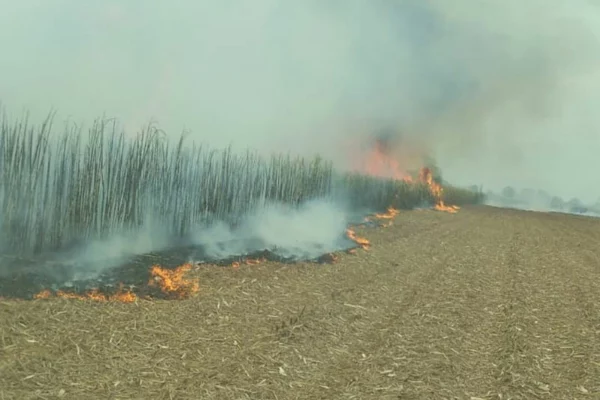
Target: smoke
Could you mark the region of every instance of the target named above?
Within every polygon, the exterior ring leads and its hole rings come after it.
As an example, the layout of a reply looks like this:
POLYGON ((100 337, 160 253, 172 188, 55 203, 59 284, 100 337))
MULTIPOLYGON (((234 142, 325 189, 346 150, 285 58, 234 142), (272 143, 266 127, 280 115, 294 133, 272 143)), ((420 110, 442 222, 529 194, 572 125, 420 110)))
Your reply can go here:
POLYGON ((144 226, 129 232, 121 232, 102 239, 97 238, 73 245, 71 250, 44 256, 35 260, 20 259, 15 262, 0 262, 0 277, 26 273, 45 277, 57 285, 78 281, 94 280, 110 270, 135 263, 136 257, 144 254, 165 252, 167 258, 174 258, 183 262, 216 262, 259 254, 267 254, 278 259, 291 261, 314 260, 327 253, 350 248, 356 245, 345 235, 348 224, 354 221, 353 214, 332 199, 317 199, 305 203, 298 207, 273 203, 262 206, 249 213, 238 223, 233 226, 222 221, 195 226, 185 238, 173 239, 173 235, 165 230, 158 217, 147 217, 144 226))
POLYGON ((545 191, 526 188, 519 190, 512 187, 506 187, 500 193, 491 191, 486 194, 485 204, 493 206, 507 208, 513 208, 532 211, 551 212, 557 212, 590 216, 600 217, 600 202, 593 203, 585 202, 578 198, 563 199, 559 196, 554 196, 545 191))
POLYGON ((287 205, 275 204, 270 205, 247 216, 235 229, 223 224, 216 224, 207 229, 200 229, 193 237, 192 242, 201 248, 204 256, 209 259, 225 259, 232 256, 250 254, 257 251, 266 250, 281 258, 296 260, 314 259, 326 253, 351 247, 352 242, 344 235, 349 222, 349 215, 334 202, 326 200, 314 200, 303 205, 299 208, 293 208, 287 205))
POLYGON ((545 189, 562 197, 599 198, 600 188, 589 186, 582 171, 598 168, 600 118, 593 108, 600 89, 599 61, 600 5, 590 0, 569 0, 548 5, 546 0, 525 0, 510 3, 498 0, 347 0, 282 2, 275 0, 238 0, 161 2, 157 0, 90 0, 27 0, 3 4, 0 20, 0 74, 0 100, 13 110, 26 109, 41 118, 54 106, 61 118, 88 123, 103 113, 120 119, 130 133, 152 118, 173 137, 187 130, 192 138, 218 146, 234 143, 239 148, 250 147, 264 151, 290 151, 306 154, 320 153, 343 169, 352 166, 346 148, 365 143, 382 127, 392 128, 400 157, 435 156, 447 179, 458 184, 481 184, 494 190, 511 184, 545 189))

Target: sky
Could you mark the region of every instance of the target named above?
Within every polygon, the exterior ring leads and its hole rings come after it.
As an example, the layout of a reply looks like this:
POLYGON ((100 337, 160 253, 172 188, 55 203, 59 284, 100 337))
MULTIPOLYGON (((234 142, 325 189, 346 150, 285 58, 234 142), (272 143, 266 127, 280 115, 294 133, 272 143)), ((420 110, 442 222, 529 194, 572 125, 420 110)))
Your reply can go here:
POLYGON ((537 0, 311 0, 296 1, 266 0, 127 0, 0 0, 0 101, 10 115, 20 115, 25 109, 40 120, 52 109, 57 111, 57 121, 71 120, 88 125, 102 115, 118 118, 131 135, 152 119, 173 139, 185 130, 193 140, 219 147, 232 143, 239 148, 323 155, 345 169, 351 162, 345 144, 369 138, 382 127, 391 127, 397 135, 396 145, 435 156, 447 180, 460 185, 480 184, 495 190, 507 186, 541 188, 559 196, 594 201, 600 197, 600 185, 594 184, 594 171, 600 170, 600 102, 600 0, 547 1, 537 0))

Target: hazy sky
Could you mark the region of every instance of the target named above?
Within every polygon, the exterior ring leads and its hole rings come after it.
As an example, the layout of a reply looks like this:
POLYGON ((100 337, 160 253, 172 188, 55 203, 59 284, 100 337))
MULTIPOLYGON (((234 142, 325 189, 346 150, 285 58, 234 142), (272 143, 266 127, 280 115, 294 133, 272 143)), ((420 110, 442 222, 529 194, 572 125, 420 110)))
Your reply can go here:
POLYGON ((365 137, 383 125, 395 126, 402 135, 401 145, 415 142, 437 156, 447 179, 460 184, 479 183, 491 188, 507 185, 540 187, 562 196, 594 200, 600 196, 600 187, 593 179, 600 166, 600 1, 587 0, 395 0, 202 0, 127 0, 0 0, 0 100, 12 115, 28 109, 39 119, 52 107, 58 110, 59 121, 68 117, 88 123, 104 113, 119 118, 132 132, 153 117, 173 137, 188 128, 194 138, 219 146, 234 142, 241 147, 321 153, 341 164, 348 160, 342 146, 352 136, 365 137))

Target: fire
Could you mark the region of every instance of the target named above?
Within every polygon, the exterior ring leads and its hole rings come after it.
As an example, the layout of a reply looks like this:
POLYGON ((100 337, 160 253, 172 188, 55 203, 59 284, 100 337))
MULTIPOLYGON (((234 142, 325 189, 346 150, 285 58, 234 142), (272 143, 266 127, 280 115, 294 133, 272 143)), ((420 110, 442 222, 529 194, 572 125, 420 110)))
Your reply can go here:
POLYGON ((388 221, 380 226, 387 227, 388 227, 392 225, 392 220, 399 214, 398 210, 392 207, 388 207, 387 211, 384 213, 377 213, 373 215, 368 217, 364 220, 369 221, 373 221, 374 219, 379 220, 386 220, 388 221))
MULTIPOLYGON (((183 276, 192 268, 191 264, 185 264, 173 270, 164 269, 157 265, 152 266, 150 270, 151 278, 147 284, 151 287, 158 287, 162 293, 172 298, 181 299, 189 297, 199 291, 199 284, 197 279, 187 279, 183 276)), ((113 302, 132 303, 137 300, 138 296, 129 289, 125 290, 122 283, 114 294, 102 293, 99 289, 92 289, 84 293, 77 293, 60 290, 53 292, 47 289, 39 292, 32 297, 35 299, 39 299, 60 298, 78 300, 87 300, 101 302, 113 302)))
POLYGON ((132 303, 136 301, 137 297, 133 292, 129 291, 124 291, 126 292, 119 292, 113 295, 109 298, 109 300, 122 302, 125 303, 132 303))
POLYGON ((165 294, 173 298, 181 299, 190 297, 199 291, 199 284, 197 279, 189 279, 185 278, 185 274, 192 269, 192 264, 187 263, 178 267, 174 270, 164 269, 157 265, 152 266, 150 272, 151 278, 147 284, 152 287, 157 287, 165 294))
POLYGON ((372 176, 384 178, 390 178, 398 180, 402 180, 408 182, 412 182, 412 178, 407 173, 401 166, 399 162, 393 157, 391 156, 383 140, 376 140, 375 145, 371 152, 366 157, 364 161, 364 172, 372 176))
POLYGON ((255 258, 257 259, 251 258, 245 258, 241 260, 233 262, 231 265, 234 268, 238 268, 242 265, 257 265, 266 261, 266 258, 255 258))
POLYGON ((80 300, 88 300, 102 302, 114 301, 115 302, 131 303, 136 301, 137 296, 129 290, 124 290, 122 284, 116 293, 112 294, 106 294, 102 293, 97 289, 93 289, 85 293, 81 294, 59 290, 55 293, 53 293, 49 290, 44 290, 38 293, 33 296, 34 299, 48 299, 53 297, 80 300))
POLYGON ((399 211, 393 207, 389 207, 386 212, 387 213, 378 213, 374 215, 374 218, 379 219, 387 219, 387 220, 395 218, 399 213, 399 211))
POLYGON ((351 227, 346 230, 346 234, 349 239, 353 241, 361 247, 366 250, 370 248, 371 244, 369 240, 365 238, 361 237, 358 237, 355 232, 351 227))
POLYGON ((419 175, 419 180, 424 183, 428 185, 430 191, 436 202, 434 209, 451 213, 457 213, 460 207, 452 205, 446 205, 443 200, 443 190, 442 186, 438 183, 434 181, 431 170, 426 167, 421 168, 419 175))
POLYGON ((34 299, 47 299, 51 297, 52 297, 52 293, 50 290, 46 289, 44 290, 43 290, 33 296, 34 299))
MULTIPOLYGON (((394 153, 392 153, 392 148, 391 137, 385 135, 375 138, 374 144, 368 154, 362 159, 363 163, 361 171, 362 172, 372 176, 384 178, 389 178, 412 184, 423 183, 427 185, 435 201, 434 210, 456 213, 460 207, 445 204, 443 200, 443 189, 441 185, 434 181, 430 168, 424 167, 420 169, 419 176, 415 179, 402 167, 409 165, 417 165, 422 161, 418 155, 423 154, 418 143, 404 143, 403 147, 395 146, 394 153), (397 160, 400 159, 407 162, 402 164, 397 160)), ((392 219, 392 216, 388 218, 384 217, 382 219, 392 219)))

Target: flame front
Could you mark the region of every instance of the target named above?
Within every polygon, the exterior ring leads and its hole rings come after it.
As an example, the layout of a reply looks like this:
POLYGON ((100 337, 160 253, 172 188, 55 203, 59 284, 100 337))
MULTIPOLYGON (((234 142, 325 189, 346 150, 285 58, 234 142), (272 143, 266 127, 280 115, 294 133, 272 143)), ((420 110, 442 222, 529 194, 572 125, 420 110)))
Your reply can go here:
POLYGON ((365 219, 366 222, 370 222, 374 220, 381 220, 388 221, 379 225, 383 227, 388 227, 392 225, 393 221, 392 220, 399 214, 398 210, 392 207, 388 207, 387 211, 384 213, 377 213, 367 217, 365 219))
POLYGON ((97 289, 93 289, 85 293, 81 294, 59 290, 55 293, 53 293, 49 290, 43 290, 33 296, 34 299, 48 299, 53 297, 80 300, 88 300, 100 302, 110 302, 108 301, 116 302, 131 303, 136 301, 137 297, 134 293, 129 290, 124 290, 122 285, 120 285, 119 290, 113 294, 104 294, 97 289))
POLYGON ((35 299, 47 299, 51 297, 52 297, 52 293, 50 290, 46 289, 37 293, 32 297, 35 299))
POLYGON ((188 298, 199 291, 199 284, 197 279, 189 279, 185 278, 185 274, 192 269, 192 265, 188 263, 178 267, 174 270, 164 269, 157 265, 152 266, 150 270, 151 278, 148 283, 149 286, 159 288, 161 292, 173 298, 180 299, 188 298))
MULTIPOLYGON (((455 213, 459 210, 458 206, 446 205, 443 199, 443 189, 441 185, 433 179, 431 168, 425 167, 421 168, 419 172, 418 180, 416 180, 402 168, 401 163, 394 157, 385 141, 377 138, 374 145, 364 159, 364 164, 361 172, 375 177, 388 178, 413 184, 420 183, 426 184, 435 202, 434 207, 435 210, 455 213)), ((380 219, 386 219, 391 220, 398 212, 391 212, 388 208, 388 213, 384 214, 377 214, 380 219)))
MULTIPOLYGON (((157 265, 152 266, 150 270, 151 277, 147 286, 159 288, 161 292, 171 298, 180 299, 188 298, 199 291, 199 284, 197 279, 187 279, 184 275, 192 268, 191 264, 185 264, 173 270, 164 269, 157 265)), ((60 290, 53 292, 47 289, 40 291, 32 297, 35 299, 40 299, 59 298, 79 300, 87 300, 99 302, 114 302, 131 303, 137 300, 138 296, 129 289, 125 290, 123 284, 121 284, 115 293, 110 294, 101 292, 99 289, 93 289, 81 294, 77 293, 60 290)))
POLYGON ((434 209, 451 213, 457 213, 460 207, 453 205, 446 205, 443 199, 443 190, 442 186, 438 183, 434 181, 431 170, 426 167, 420 169, 419 180, 427 185, 435 201, 434 209))
POLYGON ((385 144, 382 140, 376 140, 373 148, 366 156, 363 161, 363 165, 362 172, 372 176, 383 178, 389 178, 397 180, 402 180, 410 183, 412 179, 410 176, 395 158, 390 154, 385 144))
POLYGON ((245 258, 241 260, 233 262, 231 265, 234 268, 238 268, 242 265, 257 265, 266 261, 266 258, 245 258))
POLYGON ((353 241, 359 246, 366 250, 370 248, 371 244, 369 240, 365 238, 361 237, 358 237, 355 232, 351 227, 346 230, 346 234, 349 239, 353 241))

